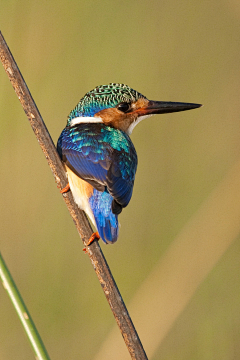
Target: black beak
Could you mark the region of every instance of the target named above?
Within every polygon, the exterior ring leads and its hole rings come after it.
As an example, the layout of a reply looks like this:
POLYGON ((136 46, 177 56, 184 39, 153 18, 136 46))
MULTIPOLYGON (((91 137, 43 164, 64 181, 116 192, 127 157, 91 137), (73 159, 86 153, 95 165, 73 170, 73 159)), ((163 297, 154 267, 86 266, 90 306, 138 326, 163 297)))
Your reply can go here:
POLYGON ((201 104, 188 103, 172 102, 156 101, 152 101, 150 100, 147 105, 147 106, 138 109, 137 111, 140 115, 161 114, 174 112, 178 112, 198 108, 202 106, 201 104))

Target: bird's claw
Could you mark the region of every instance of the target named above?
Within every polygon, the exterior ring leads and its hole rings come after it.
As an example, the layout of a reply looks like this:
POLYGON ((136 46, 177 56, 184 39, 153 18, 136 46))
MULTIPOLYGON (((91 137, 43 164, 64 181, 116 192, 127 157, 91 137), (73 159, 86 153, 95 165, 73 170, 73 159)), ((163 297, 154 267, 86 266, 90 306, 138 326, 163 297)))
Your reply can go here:
POLYGON ((61 190, 60 191, 61 194, 66 193, 70 190, 70 186, 69 183, 61 190))
MULTIPOLYGON (((87 246, 91 245, 95 240, 99 241, 100 237, 98 232, 94 232, 89 239, 86 245, 87 246)), ((83 248, 83 250, 86 254, 87 251, 86 248, 87 247, 83 248)))

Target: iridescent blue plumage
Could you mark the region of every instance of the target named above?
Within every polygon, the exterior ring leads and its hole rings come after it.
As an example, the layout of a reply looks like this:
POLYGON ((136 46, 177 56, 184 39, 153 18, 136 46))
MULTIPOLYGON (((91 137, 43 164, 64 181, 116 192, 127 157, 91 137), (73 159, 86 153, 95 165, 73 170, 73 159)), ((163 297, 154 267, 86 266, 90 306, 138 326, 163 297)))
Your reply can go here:
POLYGON ((94 186, 93 194, 89 200, 90 205, 93 213, 100 236, 106 242, 116 242, 118 234, 118 221, 117 216, 121 211, 122 208, 127 206, 131 198, 137 165, 137 155, 133 144, 129 136, 122 131, 103 124, 82 123, 72 127, 66 127, 63 131, 58 141, 58 150, 65 164, 77 174, 82 179, 94 186))

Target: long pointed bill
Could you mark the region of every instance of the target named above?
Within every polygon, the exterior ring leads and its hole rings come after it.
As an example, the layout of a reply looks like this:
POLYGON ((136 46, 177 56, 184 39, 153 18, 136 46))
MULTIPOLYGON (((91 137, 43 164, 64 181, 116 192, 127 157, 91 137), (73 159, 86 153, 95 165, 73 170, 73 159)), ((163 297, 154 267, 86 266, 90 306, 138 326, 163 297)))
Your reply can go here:
POLYGON ((157 114, 169 113, 176 112, 184 111, 193 109, 198 108, 202 106, 201 104, 188 103, 172 102, 156 101, 152 101, 150 100, 147 105, 143 107, 138 109, 137 111, 140 116, 144 115, 157 114))

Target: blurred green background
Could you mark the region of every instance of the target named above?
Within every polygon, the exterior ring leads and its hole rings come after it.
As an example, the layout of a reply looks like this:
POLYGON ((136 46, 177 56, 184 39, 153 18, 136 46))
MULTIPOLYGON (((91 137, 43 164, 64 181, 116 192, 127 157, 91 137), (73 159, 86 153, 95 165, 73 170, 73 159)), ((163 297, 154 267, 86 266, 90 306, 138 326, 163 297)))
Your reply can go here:
MULTIPOLYGON (((133 132, 132 139, 138 152, 139 162, 133 197, 129 205, 120 216, 121 227, 119 241, 113 246, 101 245, 127 306, 134 309, 133 320, 150 359, 223 360, 240 359, 240 270, 239 266, 240 246, 240 211, 238 207, 238 180, 234 186, 227 182, 212 200, 212 212, 208 213, 208 205, 204 205, 221 182, 230 175, 234 180, 240 172, 231 173, 231 168, 240 161, 240 123, 239 119, 240 77, 240 4, 237 0, 189 1, 97 1, 30 1, 2 0, 0 16, 1 30, 27 83, 55 143, 66 122, 67 116, 83 95, 98 85, 113 82, 125 83, 153 100, 161 100, 204 103, 204 108, 182 113, 155 116, 141 123, 133 132), (200 220, 186 247, 180 245, 177 238, 195 217, 200 220), (148 319, 156 319, 161 330, 163 322, 166 330, 161 336, 155 328, 143 320, 146 313, 148 319), (210 230, 212 218, 219 233, 208 232, 204 216, 209 220, 210 230), (183 283, 180 297, 174 281, 179 277, 183 283), (225 207, 222 194, 236 202, 225 207), (170 257, 172 250, 177 253, 176 259, 170 257), (164 305, 158 288, 166 298, 164 305), (180 264, 186 268, 182 274, 180 264), (201 216, 198 211, 203 206, 201 216)), ((103 351, 102 359, 117 359, 117 354, 123 351, 121 359, 129 358, 120 334, 115 342, 109 337, 115 322, 88 258, 82 251, 82 244, 25 115, 4 71, 0 67, 0 92, 1 204, 0 208, 1 250, 33 318, 52 359, 100 359, 103 351), (114 343, 116 357, 108 351, 114 343), (104 341, 107 349, 101 350, 104 341)), ((0 359, 33 359, 33 354, 19 321, 4 290, 0 286, 0 359)))

